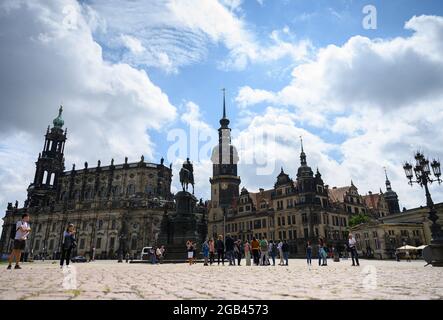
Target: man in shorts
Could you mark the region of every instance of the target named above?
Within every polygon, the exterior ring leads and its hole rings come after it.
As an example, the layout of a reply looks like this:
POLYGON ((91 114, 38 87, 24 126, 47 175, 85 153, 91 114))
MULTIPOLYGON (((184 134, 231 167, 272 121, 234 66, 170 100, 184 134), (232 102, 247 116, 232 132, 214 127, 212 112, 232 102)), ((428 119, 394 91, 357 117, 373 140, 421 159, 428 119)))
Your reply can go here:
POLYGON ((7 268, 9 271, 12 267, 12 262, 15 257, 16 264, 14 269, 21 269, 20 264, 19 266, 22 252, 25 248, 27 238, 31 230, 29 223, 29 215, 25 213, 22 215, 22 219, 16 223, 16 232, 13 245, 13 249, 9 257, 8 261, 9 263, 7 268))

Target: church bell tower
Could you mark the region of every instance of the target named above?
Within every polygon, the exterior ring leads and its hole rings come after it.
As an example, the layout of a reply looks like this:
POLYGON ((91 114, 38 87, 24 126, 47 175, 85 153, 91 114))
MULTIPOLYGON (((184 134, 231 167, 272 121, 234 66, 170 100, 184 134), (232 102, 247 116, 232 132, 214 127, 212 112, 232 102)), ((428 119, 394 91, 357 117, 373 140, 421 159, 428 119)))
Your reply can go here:
POLYGON ((67 138, 67 130, 63 130, 64 121, 62 118, 63 107, 60 106, 58 115, 53 121, 53 126, 51 129, 49 126, 45 135, 45 141, 43 149, 39 155, 36 164, 36 170, 33 183, 32 182, 28 188, 27 207, 42 207, 47 206, 56 201, 59 190, 58 181, 64 170, 64 149, 67 138))
POLYGON ((210 179, 211 187, 211 200, 212 208, 228 209, 232 207, 239 196, 239 186, 241 181, 237 173, 238 154, 236 149, 231 142, 231 130, 229 127, 230 120, 226 117, 226 108, 225 89, 223 89, 223 115, 220 121, 220 128, 218 129, 219 137, 219 141, 218 145, 214 147, 212 154, 211 160, 213 164, 213 175, 210 179))

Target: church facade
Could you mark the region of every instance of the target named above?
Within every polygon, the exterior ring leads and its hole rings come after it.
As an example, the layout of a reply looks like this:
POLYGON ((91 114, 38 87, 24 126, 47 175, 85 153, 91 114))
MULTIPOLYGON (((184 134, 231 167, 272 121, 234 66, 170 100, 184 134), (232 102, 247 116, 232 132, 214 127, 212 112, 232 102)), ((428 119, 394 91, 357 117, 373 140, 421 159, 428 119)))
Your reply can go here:
POLYGON ((70 222, 77 227, 77 246, 75 254, 86 255, 94 253, 96 258, 116 258, 118 250, 135 255, 140 253, 143 247, 155 244, 159 233, 162 217, 169 211, 175 210, 173 196, 170 191, 172 175, 171 166, 165 166, 163 158, 159 163, 147 163, 142 156, 138 162, 128 162, 127 157, 123 164, 114 164, 114 159, 107 165, 102 165, 100 160, 94 168, 85 163, 83 168, 77 169, 73 166, 71 170, 65 170, 64 161, 64 150, 67 137, 67 130, 63 128, 62 107, 60 107, 58 118, 54 119, 52 128, 48 127, 43 148, 37 159, 34 179, 27 189, 27 198, 23 207, 19 209, 18 202, 9 204, 4 218, 3 229, 0 241, 0 252, 4 254, 9 252, 13 242, 9 236, 15 224, 25 212, 30 213, 32 231, 25 252, 35 257, 42 256, 52 258, 57 256, 61 244, 63 231, 70 222))

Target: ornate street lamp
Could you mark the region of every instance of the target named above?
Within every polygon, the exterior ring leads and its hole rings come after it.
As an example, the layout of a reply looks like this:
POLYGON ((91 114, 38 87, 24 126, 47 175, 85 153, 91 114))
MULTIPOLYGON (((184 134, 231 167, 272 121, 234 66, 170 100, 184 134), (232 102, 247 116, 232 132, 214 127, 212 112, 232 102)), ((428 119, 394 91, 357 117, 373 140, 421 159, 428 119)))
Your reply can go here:
POLYGON ((440 225, 436 222, 438 219, 437 213, 427 184, 431 184, 434 182, 441 184, 441 171, 440 162, 434 159, 431 164, 428 159, 426 159, 422 153, 418 152, 415 155, 416 163, 414 167, 410 163, 406 162, 403 167, 407 178, 411 187, 415 182, 425 189, 426 201, 427 206, 429 209, 429 214, 428 219, 432 221, 431 230, 432 237, 431 244, 423 250, 423 255, 426 261, 434 266, 443 266, 443 232, 440 225), (431 173, 431 169, 432 167, 432 172, 435 178, 432 178, 431 173), (416 178, 414 181, 414 173, 416 178))

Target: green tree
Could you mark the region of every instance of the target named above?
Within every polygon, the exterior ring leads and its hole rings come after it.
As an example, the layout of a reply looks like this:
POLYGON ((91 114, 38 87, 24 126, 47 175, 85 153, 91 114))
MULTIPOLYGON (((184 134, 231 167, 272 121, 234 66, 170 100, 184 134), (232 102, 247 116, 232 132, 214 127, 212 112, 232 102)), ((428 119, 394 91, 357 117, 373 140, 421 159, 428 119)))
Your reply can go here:
POLYGON ((359 214, 352 216, 349 220, 349 227, 351 227, 364 223, 366 223, 370 221, 370 217, 364 214, 359 214))

